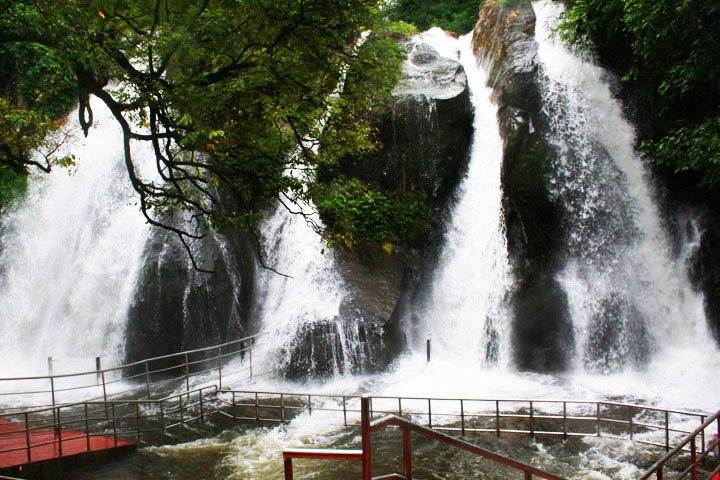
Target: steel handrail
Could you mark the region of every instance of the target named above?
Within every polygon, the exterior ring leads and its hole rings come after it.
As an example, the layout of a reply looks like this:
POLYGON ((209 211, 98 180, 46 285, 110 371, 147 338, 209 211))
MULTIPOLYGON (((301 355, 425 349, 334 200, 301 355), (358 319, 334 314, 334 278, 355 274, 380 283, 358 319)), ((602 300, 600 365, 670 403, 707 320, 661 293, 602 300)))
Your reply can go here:
POLYGON ((663 470, 666 464, 681 454, 687 445, 691 445, 691 466, 678 478, 684 478, 687 474, 692 472, 692 476, 693 480, 697 479, 697 469, 699 462, 707 456, 713 449, 720 448, 720 439, 716 439, 707 446, 702 444, 700 458, 697 458, 697 447, 696 442, 698 437, 703 438, 705 430, 717 422, 717 433, 720 437, 720 410, 708 419, 699 427, 682 440, 677 446, 668 452, 649 469, 639 480, 646 480, 655 475, 660 480, 663 478, 663 470))
POLYGON ((546 472, 524 463, 487 450, 471 443, 417 424, 406 419, 395 415, 389 415, 371 423, 370 427, 371 433, 392 426, 396 426, 406 431, 410 431, 428 438, 442 442, 452 447, 464 450, 487 459, 514 469, 519 470, 525 473, 525 478, 539 477, 548 480, 563 480, 563 478, 546 472))
MULTIPOLYGON (((126 364, 113 367, 72 373, 40 376, 18 377, 0 377, 0 382, 13 381, 29 381, 67 378, 81 376, 96 375, 101 372, 108 373, 133 367, 143 366, 146 362, 151 362, 173 358, 181 356, 214 350, 230 345, 253 340, 267 334, 268 333, 262 332, 257 334, 220 344, 202 348, 184 351, 168 355, 153 357, 126 364)), ((182 367, 186 363, 180 363, 175 366, 167 368, 169 369, 182 367)), ((242 349, 234 352, 234 354, 249 350, 250 349, 242 349)), ((7 394, 21 394, 27 392, 11 392, 7 394)), ((211 360, 217 357, 210 357, 205 360, 211 360)), ((39 393, 49 393, 49 391, 40 391, 39 393)), ((145 373, 136 375, 141 377, 145 373)), ((149 373, 156 373, 154 370, 149 373)), ((233 356, 233 353, 228 354, 233 356)))

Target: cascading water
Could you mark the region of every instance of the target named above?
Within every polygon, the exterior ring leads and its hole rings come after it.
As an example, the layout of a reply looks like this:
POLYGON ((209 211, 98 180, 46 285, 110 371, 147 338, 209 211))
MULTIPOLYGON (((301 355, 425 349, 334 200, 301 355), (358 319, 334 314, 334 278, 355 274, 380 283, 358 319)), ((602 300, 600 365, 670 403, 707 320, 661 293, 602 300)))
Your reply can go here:
POLYGON ((707 327, 701 295, 693 291, 687 279, 685 257, 673 256, 654 198, 646 166, 635 150, 635 130, 624 116, 621 105, 612 95, 607 72, 587 61, 554 38, 552 31, 562 11, 561 4, 544 1, 534 4, 537 16, 542 104, 548 124, 549 140, 556 154, 551 169, 551 191, 565 211, 566 263, 560 277, 569 300, 577 344, 577 369, 604 372, 621 371, 630 367, 645 368, 649 361, 664 366, 717 362, 718 353, 707 327))
MULTIPOLYGON (((32 177, 27 195, 22 204, 4 214, 0 259, 0 377, 47 374, 47 356, 66 358, 91 358, 102 356, 107 366, 121 359, 124 347, 126 313, 135 293, 137 274, 149 228, 134 202, 132 190, 124 170, 121 130, 108 109, 98 99, 92 99, 96 122, 86 139, 76 125, 63 147, 64 153, 76 155, 77 169, 57 169, 48 175, 36 175, 32 177)), ((137 150, 137 159, 153 159, 152 152, 137 150)))
POLYGON ((458 40, 435 28, 419 36, 420 40, 429 44, 443 56, 458 60, 464 67, 474 109, 474 130, 468 170, 457 191, 438 266, 433 279, 429 298, 421 313, 422 331, 431 337, 435 356, 448 361, 484 366, 506 364, 509 358, 505 328, 509 318, 504 298, 510 286, 510 271, 503 224, 501 174, 502 158, 502 144, 496 118, 497 108, 491 103, 491 89, 486 86, 485 74, 478 66, 472 50, 471 35, 467 35, 458 40))

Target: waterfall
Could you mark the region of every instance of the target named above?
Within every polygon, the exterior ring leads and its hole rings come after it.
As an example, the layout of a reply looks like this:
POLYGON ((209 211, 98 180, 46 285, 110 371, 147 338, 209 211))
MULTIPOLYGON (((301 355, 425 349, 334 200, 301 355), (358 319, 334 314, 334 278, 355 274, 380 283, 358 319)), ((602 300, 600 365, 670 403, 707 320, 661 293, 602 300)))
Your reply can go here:
MULTIPOLYGON (((483 366, 504 365, 509 361, 509 348, 506 332, 509 316, 505 296, 512 284, 503 222, 501 177, 502 155, 502 141, 499 134, 496 107, 491 101, 491 89, 487 86, 484 72, 479 68, 471 46, 471 34, 455 39, 439 29, 435 28, 421 35, 421 39, 429 44, 444 56, 460 62, 464 67, 474 109, 474 132, 468 170, 458 189, 452 206, 439 262, 432 281, 429 298, 419 314, 422 334, 431 336, 433 355, 451 359, 462 364, 483 366)), ((419 339, 424 345, 424 338, 419 339)))
POLYGON ((565 250, 566 262, 559 278, 568 296, 577 344, 576 369, 604 373, 646 367, 653 362, 681 375, 677 368, 717 359, 717 351, 707 327, 701 294, 692 290, 687 277, 686 260, 692 244, 680 248, 684 255, 674 255, 657 207, 646 162, 635 150, 636 138, 635 130, 623 113, 621 105, 612 95, 609 74, 560 42, 552 33, 562 9, 561 4, 545 0, 534 4, 537 17, 536 37, 539 44, 540 82, 543 112, 548 124, 548 140, 555 153, 550 173, 551 193, 564 210, 565 250))
MULTIPOLYGON (((126 313, 135 293, 136 281, 149 228, 133 200, 134 194, 123 163, 122 135, 119 126, 103 103, 93 98, 92 107, 97 121, 85 139, 75 121, 70 123, 71 134, 64 144, 62 154, 75 154, 78 168, 56 168, 50 175, 40 174, 32 176, 26 198, 19 206, 5 213, 2 224, 0 262, 0 376, 47 374, 47 358, 93 358, 101 355, 106 366, 121 360, 124 348, 126 313)), ((147 159, 152 167, 152 152, 138 149, 135 154, 136 159, 147 159)))

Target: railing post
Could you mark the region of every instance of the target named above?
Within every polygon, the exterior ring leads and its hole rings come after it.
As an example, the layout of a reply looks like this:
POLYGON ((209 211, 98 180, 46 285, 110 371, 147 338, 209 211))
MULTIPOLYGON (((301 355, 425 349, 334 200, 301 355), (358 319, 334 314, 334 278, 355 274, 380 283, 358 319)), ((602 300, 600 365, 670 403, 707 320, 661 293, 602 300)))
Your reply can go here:
POLYGON ((405 427, 403 429, 403 450, 404 470, 405 480, 412 480, 412 459, 411 436, 411 432, 409 428, 405 427))
POLYGON ((148 399, 151 399, 150 381, 150 377, 149 366, 147 359, 144 363, 145 375, 146 390, 146 394, 148 399))
POLYGON ((692 437, 691 442, 691 475, 692 480, 697 480, 697 458, 696 437, 692 437))
POLYGON ((101 380, 101 377, 100 373, 102 369, 102 364, 100 355, 95 358, 96 368, 96 384, 99 384, 101 380))
POLYGON ((284 422, 285 422, 285 418, 284 401, 284 394, 281 393, 280 395, 281 407, 281 421, 284 422))
POLYGON ((363 473, 363 480, 371 480, 371 448, 370 425, 370 398, 364 395, 361 399, 361 436, 363 455, 363 465, 362 469, 363 473))
POLYGON ((670 450, 669 429, 669 413, 667 410, 664 412, 665 432, 665 446, 666 452, 670 450))
POLYGON ((431 359, 431 338, 429 334, 426 340, 426 353, 427 363, 429 363, 431 359))
POLYGON ((432 418, 431 399, 429 398, 427 399, 428 405, 428 425, 432 430, 432 418))
POLYGON ((253 378, 253 362, 252 349, 254 342, 255 341, 251 341, 248 351, 249 357, 249 362, 250 378, 253 378))
POLYGON ((464 405, 464 400, 460 398, 460 403, 461 423, 461 435, 464 436, 465 434, 465 426, 464 405))
MULTIPOLYGON (((51 400, 53 415, 53 424, 55 431, 57 428, 57 420, 55 407, 56 405, 55 389, 54 382, 54 378, 51 374, 49 378, 50 380, 51 396, 51 400)), ((52 357, 48 357, 48 362, 51 363, 52 357)))
POLYGON ((115 446, 117 446, 118 439, 117 436, 117 424, 116 407, 115 402, 111 402, 112 419, 113 429, 113 437, 115 446))
MULTIPOLYGON (((259 399, 258 394, 259 393, 255 392, 255 413, 256 421, 259 421, 259 399)), ((233 402, 235 402, 234 392, 233 395, 233 402)))
POLYGON ((312 399, 310 395, 308 395, 308 408, 309 416, 313 415, 312 414, 312 399))
POLYGON ((141 425, 140 421, 141 417, 140 405, 138 401, 135 405, 136 423, 136 436, 138 440, 139 442, 141 438, 141 425))
POLYGON ((568 438, 567 417, 567 402, 563 401, 563 434, 564 440, 568 438))
POLYGON ((499 404, 499 400, 495 400, 496 412, 496 433, 499 438, 500 435, 500 417, 499 404))
MULTIPOLYGON (((702 429, 700 433, 701 437, 701 449, 705 449, 704 448, 706 444, 705 429, 702 429)), ((706 417, 707 416, 701 415, 700 420, 701 425, 705 423, 706 417)))
POLYGON ((29 464, 31 461, 31 447, 30 432, 29 419, 28 412, 24 412, 25 435, 27 451, 27 460, 29 464))
POLYGON ((184 417, 184 408, 182 400, 182 394, 178 396, 179 406, 180 419, 180 423, 182 426, 185 422, 184 417))
POLYGON ((530 425, 530 433, 533 438, 535 434, 535 427, 534 410, 533 401, 530 401, 529 404, 530 425))
POLYGON ((402 416, 402 397, 398 397, 398 416, 402 416))
POLYGON ((189 393, 190 389, 189 382, 189 363, 187 351, 184 355, 185 370, 185 374, 186 392, 188 392, 188 401, 189 399, 189 393))
POLYGON ((596 424, 597 436, 600 437, 601 435, 601 421, 600 406, 600 402, 596 402, 596 424))
POLYGON ((105 371, 101 369, 101 376, 103 395, 103 399, 105 407, 105 411, 106 419, 110 418, 109 417, 108 402, 107 389, 106 384, 105 371))
POLYGON ((221 344, 218 348, 218 379, 219 389, 222 389, 222 346, 221 344))
POLYGON ((346 398, 344 395, 342 398, 343 411, 344 425, 345 426, 347 427, 347 413, 346 402, 346 398))
POLYGON ((86 450, 89 452, 91 448, 90 443, 89 419, 89 417, 88 406, 87 401, 84 405, 85 428, 86 432, 86 450))
POLYGON ((284 458, 284 464, 285 480, 293 480, 292 458, 284 458))
POLYGON ((58 420, 56 432, 58 437, 58 450, 59 456, 63 456, 62 443, 62 426, 61 411, 61 407, 57 407, 57 420, 58 420))
POLYGON ((203 402, 203 391, 204 390, 200 389, 198 395, 199 393, 199 403, 201 422, 205 423, 204 407, 203 402))
POLYGON ((630 440, 633 440, 633 420, 634 416, 631 407, 628 407, 628 412, 629 430, 630 440))

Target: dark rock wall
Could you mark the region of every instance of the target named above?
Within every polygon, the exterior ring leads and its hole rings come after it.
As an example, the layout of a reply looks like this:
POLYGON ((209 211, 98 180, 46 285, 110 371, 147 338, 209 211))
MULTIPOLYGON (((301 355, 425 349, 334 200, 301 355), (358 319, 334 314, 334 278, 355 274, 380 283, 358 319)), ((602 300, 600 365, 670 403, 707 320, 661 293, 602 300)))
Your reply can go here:
POLYGON ((544 138, 544 122, 540 109, 538 82, 537 44, 534 39, 535 15, 530 1, 520 1, 505 7, 498 1, 491 0, 483 3, 480 9, 480 18, 474 30, 474 48, 479 61, 488 73, 488 81, 494 92, 494 99, 498 106, 498 120, 504 144, 503 184, 504 192, 503 204, 506 224, 508 246, 516 281, 513 297, 513 339, 516 365, 523 370, 552 371, 566 368, 574 350, 574 342, 566 295, 555 279, 560 263, 561 232, 560 227, 561 210, 552 200, 546 180, 552 152, 544 138))
POLYGON ((146 250, 146 256, 134 303, 129 314, 127 333, 126 358, 130 361, 208 346, 239 338, 246 334, 247 323, 252 305, 256 262, 252 245, 245 234, 234 235, 230 240, 209 233, 195 248, 197 262, 202 267, 215 273, 203 273, 193 269, 186 251, 174 234, 160 229, 154 231, 146 250))
POLYGON ((446 205, 467 166, 472 135, 473 113, 464 69, 458 62, 442 57, 427 44, 412 42, 408 44, 408 59, 403 69, 403 77, 394 92, 393 103, 379 123, 380 139, 384 146, 378 153, 361 158, 347 158, 341 166, 342 173, 379 186, 386 191, 424 194, 436 212, 436 219, 422 250, 399 246, 390 255, 379 245, 360 245, 352 251, 342 251, 338 260, 343 276, 353 288, 354 294, 348 301, 348 309, 363 318, 366 323, 387 326, 384 337, 386 351, 390 356, 402 350, 405 336, 399 321, 403 304, 402 297, 415 289, 420 280, 421 272, 433 267, 428 262, 428 253, 439 241, 446 205))

